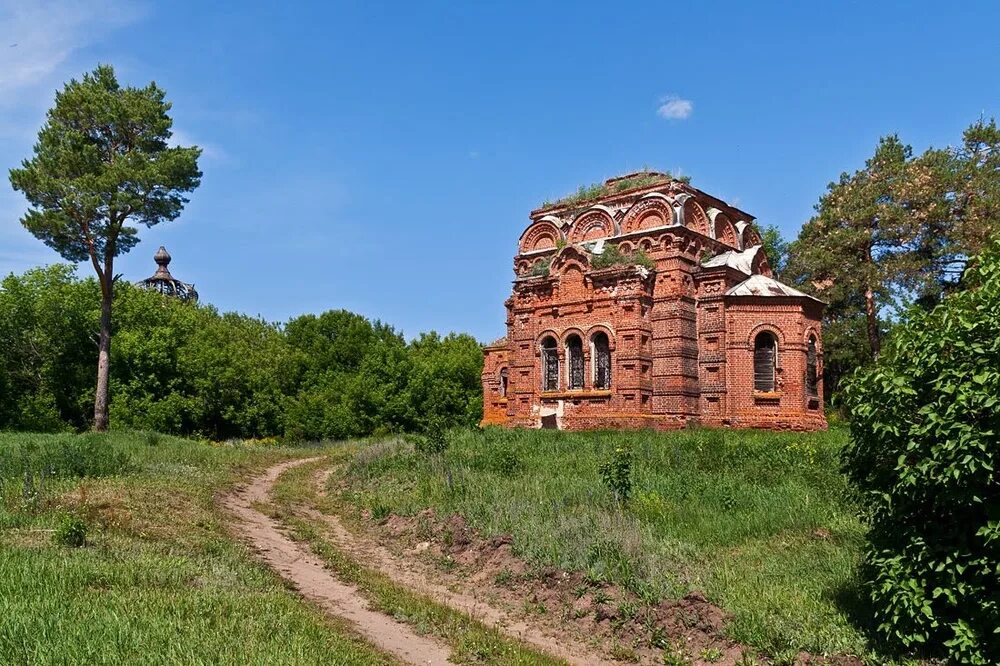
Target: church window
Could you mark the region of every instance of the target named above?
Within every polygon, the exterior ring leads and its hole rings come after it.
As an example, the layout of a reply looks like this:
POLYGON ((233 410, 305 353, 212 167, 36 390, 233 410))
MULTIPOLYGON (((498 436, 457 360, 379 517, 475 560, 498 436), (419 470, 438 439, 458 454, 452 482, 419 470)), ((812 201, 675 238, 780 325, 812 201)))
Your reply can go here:
POLYGON ((807 394, 812 397, 818 397, 818 374, 817 351, 817 341, 815 336, 810 336, 807 346, 806 379, 806 384, 807 394))
POLYGON ((567 353, 569 369, 569 377, 568 388, 572 390, 584 389, 584 362, 582 340, 578 335, 571 335, 567 341, 567 353))
POLYGON ((774 392, 776 387, 777 340, 773 333, 765 331, 758 334, 755 340, 754 351, 754 390, 761 392, 774 392))
POLYGON ((557 347, 555 339, 551 337, 546 337, 542 342, 541 348, 543 378, 542 387, 544 391, 556 391, 559 387, 559 361, 557 347))
POLYGON ((605 390, 611 388, 611 359, 609 342, 607 334, 599 332, 592 337, 592 341, 594 353, 594 388, 605 390))

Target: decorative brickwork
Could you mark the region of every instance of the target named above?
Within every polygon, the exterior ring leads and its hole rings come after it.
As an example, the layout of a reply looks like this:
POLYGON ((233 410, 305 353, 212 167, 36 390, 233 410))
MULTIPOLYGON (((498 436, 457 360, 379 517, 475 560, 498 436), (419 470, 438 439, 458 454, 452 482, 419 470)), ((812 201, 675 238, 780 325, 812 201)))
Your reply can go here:
POLYGON ((584 207, 554 206, 531 212, 531 223, 520 238, 512 295, 506 302, 507 336, 484 348, 484 424, 572 429, 672 429, 692 424, 798 430, 824 429, 821 322, 823 303, 774 280, 751 215, 684 183, 664 178, 655 184, 614 193, 584 207), (617 245, 624 261, 594 261, 612 244, 617 245), (629 257, 641 250, 654 263, 652 269, 629 257))

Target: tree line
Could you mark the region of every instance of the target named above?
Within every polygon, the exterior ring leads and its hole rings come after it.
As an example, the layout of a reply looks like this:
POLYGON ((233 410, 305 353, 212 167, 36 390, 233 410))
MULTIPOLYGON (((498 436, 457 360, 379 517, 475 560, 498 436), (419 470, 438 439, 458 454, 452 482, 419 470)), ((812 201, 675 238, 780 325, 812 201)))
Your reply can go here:
POLYGON ((774 266, 780 267, 780 278, 829 303, 823 321, 825 387, 836 405, 842 379, 879 356, 884 340, 904 311, 913 306, 929 311, 947 294, 962 290, 964 272, 971 258, 983 251, 1000 229, 1000 132, 994 120, 979 119, 966 129, 956 147, 930 148, 918 155, 895 134, 883 137, 863 167, 832 182, 815 206, 815 213, 792 242, 786 244, 771 228, 764 237, 774 266))
MULTIPOLYGON (((1000 226, 1000 132, 994 120, 981 119, 968 127, 957 146, 929 149, 918 155, 896 135, 883 137, 863 167, 830 183, 796 239, 787 243, 773 226, 762 233, 770 261, 780 278, 829 303, 824 322, 824 383, 828 402, 838 406, 841 380, 878 357, 886 334, 909 306, 931 309, 944 295, 961 289, 964 269, 1000 226)), ((139 225, 148 227, 177 218, 201 177, 198 148, 171 146, 171 105, 155 82, 141 88, 120 85, 111 66, 102 65, 59 91, 30 157, 9 172, 12 186, 24 194, 31 207, 20 221, 30 232, 70 262, 89 264, 95 275, 99 307, 95 387, 91 394, 94 429, 107 428, 113 373, 113 361, 119 357, 111 345, 114 326, 126 331, 112 312, 119 302, 128 303, 132 292, 115 283, 114 260, 139 242, 139 225)), ((357 344, 382 357, 365 367, 353 363, 341 368, 302 369, 298 381, 311 388, 311 398, 279 403, 298 416, 300 433, 365 432, 417 422, 407 398, 395 401, 387 387, 397 382, 385 369, 436 357, 432 343, 408 345, 406 355, 388 341, 395 335, 376 322, 357 344), (384 393, 378 415, 345 411, 344 394, 358 397, 351 405, 376 408, 361 398, 362 389, 346 376, 368 377, 384 393)), ((279 335, 285 345, 330 326, 334 316, 328 313, 259 336, 279 335)), ((244 413, 239 432, 285 432, 274 424, 272 401, 252 417, 244 413)), ((201 411, 188 403, 177 403, 179 422, 199 424, 192 431, 212 431, 202 416, 183 416, 201 411)), ((265 324, 227 313, 218 319, 244 332, 265 324)), ((77 427, 82 422, 77 403, 71 410, 61 402, 58 411, 77 427)), ((154 412, 170 410, 151 402, 144 406, 154 412)), ((116 399, 120 413, 132 396, 116 399)), ((449 395, 451 403, 465 399, 449 395)), ((178 325, 188 321, 178 314, 178 325)), ((39 276, 21 276, 29 282, 39 276)), ((230 431, 220 425, 214 432, 230 431)))
MULTIPOLYGON (((119 281, 114 285, 114 344, 110 349, 108 414, 115 427, 142 429, 213 439, 279 437, 300 440, 356 437, 385 432, 425 432, 448 427, 476 425, 481 415, 481 347, 471 335, 425 333, 408 343, 392 326, 343 310, 299 316, 281 326, 242 314, 222 313, 210 305, 187 303, 119 281)), ((94 372, 100 353, 101 286, 96 278, 80 279, 71 266, 59 264, 6 277, 0 284, 0 429, 40 431, 83 430, 93 426, 94 372)))

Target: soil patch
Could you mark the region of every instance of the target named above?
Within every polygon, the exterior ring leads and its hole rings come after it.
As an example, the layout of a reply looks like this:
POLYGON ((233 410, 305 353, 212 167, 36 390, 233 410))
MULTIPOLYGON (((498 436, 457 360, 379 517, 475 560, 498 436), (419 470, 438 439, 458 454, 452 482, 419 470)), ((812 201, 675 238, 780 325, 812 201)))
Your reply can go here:
MULTIPOLYGON (((334 516, 322 516, 338 530, 340 543, 353 540, 355 548, 370 554, 378 547, 379 568, 392 577, 404 569, 411 585, 432 580, 455 596, 471 596, 491 613, 542 632, 546 641, 555 641, 567 650, 545 649, 574 663, 602 663, 679 664, 735 666, 744 663, 768 663, 750 648, 730 640, 724 632, 728 614, 695 591, 681 598, 652 605, 619 586, 588 580, 582 572, 533 567, 514 553, 510 535, 486 536, 477 533, 461 515, 439 516, 429 508, 411 517, 391 514, 379 522, 362 513, 370 526, 368 538, 347 532, 334 516), (744 656, 758 659, 744 661, 744 656)), ((851 656, 822 657, 801 652, 794 663, 804 665, 861 666, 861 659, 851 656)), ((322 492, 330 471, 316 476, 322 492)), ((523 639, 535 643, 522 632, 523 639)))

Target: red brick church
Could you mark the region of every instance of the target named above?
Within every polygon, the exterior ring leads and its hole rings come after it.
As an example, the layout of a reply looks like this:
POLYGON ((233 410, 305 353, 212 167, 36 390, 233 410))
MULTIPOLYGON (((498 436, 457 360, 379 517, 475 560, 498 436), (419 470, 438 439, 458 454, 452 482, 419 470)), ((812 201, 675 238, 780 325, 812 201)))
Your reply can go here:
POLYGON ((607 180, 604 185, 531 212, 529 225, 520 238, 511 297, 506 302, 507 336, 484 348, 484 424, 570 429, 677 428, 690 424, 801 430, 824 429, 821 320, 824 303, 774 279, 751 215, 666 174, 644 172, 607 180))

